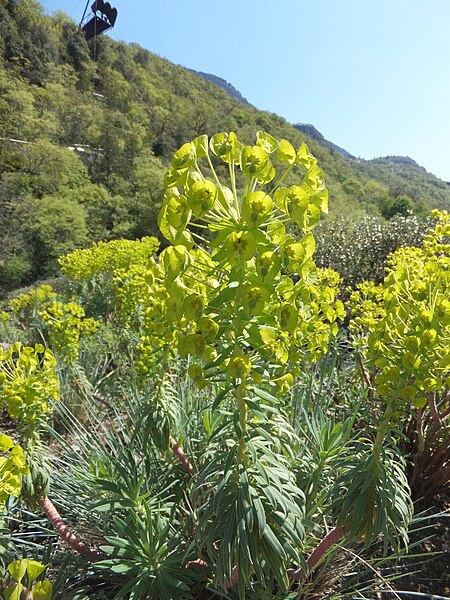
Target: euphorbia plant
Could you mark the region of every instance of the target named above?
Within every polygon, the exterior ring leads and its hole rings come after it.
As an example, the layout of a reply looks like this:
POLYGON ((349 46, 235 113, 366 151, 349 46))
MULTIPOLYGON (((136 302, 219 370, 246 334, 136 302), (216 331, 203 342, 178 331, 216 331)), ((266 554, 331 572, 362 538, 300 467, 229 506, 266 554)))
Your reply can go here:
POLYGON ((424 239, 424 248, 406 248, 398 250, 389 257, 387 277, 381 285, 365 282, 351 296, 354 317, 350 325, 355 334, 355 343, 364 356, 365 368, 371 373, 374 393, 384 404, 384 412, 375 441, 375 452, 380 455, 383 440, 392 425, 401 418, 406 422, 413 416, 417 423, 412 482, 421 493, 432 493, 446 486, 450 480, 450 246, 450 215, 445 211, 432 211, 439 223, 424 239))
MULTIPOLYGON (((52 409, 52 404, 60 399, 59 381, 56 370, 57 362, 52 351, 41 344, 37 344, 33 347, 16 342, 7 350, 0 349, 0 411, 5 411, 16 425, 16 433, 21 445, 15 443, 10 437, 0 432, 0 511, 9 496, 19 497, 27 503, 40 506, 62 538, 77 551, 93 560, 99 557, 97 553, 78 540, 68 529, 47 495, 50 488, 50 466, 41 443, 43 429, 52 409)), ((16 579, 19 588, 22 580, 16 579)), ((36 598, 41 585, 35 591, 36 598)), ((11 593, 21 594, 17 590, 11 593)))
POLYGON ((159 274, 152 282, 154 291, 148 327, 141 339, 140 367, 145 369, 146 358, 184 356, 188 374, 201 389, 213 385, 220 390, 212 403, 215 411, 226 405, 232 426, 232 437, 224 440, 221 453, 198 473, 194 502, 207 498, 197 510, 196 541, 198 551, 213 569, 217 586, 226 587, 237 580, 241 598, 254 573, 261 580, 270 572, 285 590, 288 584, 287 569, 291 564, 306 566, 301 553, 304 530, 304 495, 295 482, 286 442, 290 428, 283 416, 283 402, 297 373, 307 361, 314 362, 327 350, 329 338, 337 329, 336 320, 343 315, 343 306, 335 297, 339 278, 331 272, 317 270, 312 260, 315 244, 311 231, 327 208, 328 197, 322 172, 304 143, 297 152, 287 140, 279 141, 260 131, 254 146, 243 146, 232 132, 211 137, 202 136, 179 149, 165 178, 166 192, 158 220, 161 231, 171 244, 159 256, 159 274), (229 177, 226 185, 217 175, 217 161, 225 163, 229 177), (298 176, 296 185, 282 185, 289 177, 298 176))
POLYGON ((26 559, 14 561, 8 565, 8 577, 14 582, 4 590, 4 596, 5 600, 51 600, 52 596, 52 585, 49 580, 43 579, 43 574, 46 569, 46 565, 43 565, 37 561, 26 559))

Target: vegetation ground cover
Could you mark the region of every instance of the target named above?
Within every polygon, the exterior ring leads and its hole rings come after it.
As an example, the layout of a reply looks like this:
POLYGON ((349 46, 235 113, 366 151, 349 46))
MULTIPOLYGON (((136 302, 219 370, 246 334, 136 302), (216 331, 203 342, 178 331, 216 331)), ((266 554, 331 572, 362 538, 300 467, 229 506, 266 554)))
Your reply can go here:
POLYGON ((328 193, 320 165, 304 143, 297 147, 260 130, 252 146, 243 144, 233 132, 199 136, 176 151, 165 177, 165 191, 157 222, 167 245, 161 252, 156 238, 100 243, 59 258, 65 282, 58 291, 45 284, 6 302, 2 316, 2 338, 7 344, 0 354, 0 400, 5 419, 15 427, 1 435, 1 499, 4 505, 2 559, 6 597, 18 597, 25 587, 37 598, 194 598, 206 593, 229 598, 373 597, 382 590, 394 596, 407 555, 420 561, 424 516, 413 510, 413 500, 445 494, 449 484, 450 352, 449 250, 450 214, 436 210, 421 246, 401 248, 389 256, 387 275, 381 282, 364 281, 340 299, 342 278, 335 271, 316 267, 314 229, 328 209, 328 193))
POLYGON ((89 44, 66 14, 46 15, 35 0, 0 0, 0 293, 3 299, 0 315, 0 589, 6 598, 73 598, 370 598, 411 592, 448 597, 448 486, 450 475, 450 416, 449 187, 409 159, 395 156, 368 162, 344 155, 327 142, 321 143, 279 117, 243 104, 196 75, 142 49, 103 37, 89 44))

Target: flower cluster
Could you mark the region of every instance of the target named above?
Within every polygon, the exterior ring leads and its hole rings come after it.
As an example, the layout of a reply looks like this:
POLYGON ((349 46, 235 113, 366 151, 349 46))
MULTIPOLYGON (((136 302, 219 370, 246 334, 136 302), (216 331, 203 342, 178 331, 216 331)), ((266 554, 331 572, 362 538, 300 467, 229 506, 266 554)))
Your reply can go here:
POLYGON ((20 294, 9 301, 8 306, 16 318, 23 320, 29 319, 32 315, 36 315, 38 311, 50 305, 56 300, 57 296, 50 285, 41 285, 36 288, 31 290, 27 293, 20 294))
POLYGON ((18 445, 15 445, 12 439, 6 435, 0 432, 0 508, 4 505, 7 499, 10 495, 16 497, 20 496, 21 486, 21 478, 23 474, 29 473, 22 448, 18 445))
POLYGON ((450 245, 448 241, 450 234, 450 215, 446 212, 434 211, 433 216, 440 221, 435 229, 425 237, 423 248, 403 248, 390 256, 388 272, 383 284, 378 286, 368 283, 362 284, 351 298, 354 317, 350 325, 354 332, 362 335, 356 342, 362 346, 367 360, 376 370, 375 384, 377 396, 386 397, 395 397, 420 408, 426 404, 429 393, 445 390, 450 388, 450 245))
POLYGON ((47 327, 49 336, 50 345, 63 362, 70 365, 74 364, 78 358, 80 337, 90 335, 98 329, 100 323, 94 319, 86 317, 83 307, 73 302, 69 302, 65 304, 61 302, 55 302, 44 309, 39 311, 39 315, 47 327))
POLYGON ((177 348, 181 357, 190 357, 189 375, 202 386, 207 378, 219 377, 224 368, 235 379, 243 380, 249 377, 277 380, 296 370, 304 356, 316 361, 327 349, 330 336, 337 331, 335 321, 343 316, 343 305, 335 299, 340 278, 317 270, 312 259, 316 243, 311 231, 327 208, 328 196, 321 170, 304 143, 297 152, 287 140, 278 141, 267 133, 258 132, 255 146, 244 146, 233 133, 221 133, 212 137, 202 136, 183 146, 174 155, 171 167, 165 177, 166 191, 158 222, 162 233, 171 244, 160 256, 163 283, 168 295, 172 323, 177 320, 177 348), (228 164, 229 186, 219 180, 213 161, 228 164), (297 184, 284 187, 283 182, 299 168, 303 173, 297 184), (200 270, 202 274, 200 289, 186 285, 186 278, 198 283, 200 270), (299 232, 296 236, 286 232, 287 225, 299 232), (195 245, 204 249, 196 256, 195 245))
POLYGON ((0 350, 0 407, 7 410, 11 418, 19 420, 33 429, 50 411, 50 401, 57 401, 59 397, 59 381, 55 370, 56 361, 51 350, 45 348, 41 344, 37 344, 33 347, 23 347, 19 342, 15 342, 7 351, 0 350))
POLYGON ((155 254, 159 246, 158 240, 153 237, 145 237, 140 240, 115 240, 107 242, 99 242, 87 249, 77 250, 59 259, 61 271, 73 281, 82 282, 91 281, 99 276, 111 276, 114 271, 121 268, 128 269, 131 265, 144 264, 155 254))

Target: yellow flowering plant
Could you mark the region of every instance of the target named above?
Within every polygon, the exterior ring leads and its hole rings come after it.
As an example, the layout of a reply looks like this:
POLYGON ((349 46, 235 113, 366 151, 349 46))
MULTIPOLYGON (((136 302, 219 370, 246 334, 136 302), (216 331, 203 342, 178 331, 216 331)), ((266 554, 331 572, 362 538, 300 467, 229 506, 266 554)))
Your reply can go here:
POLYGON ((279 446, 278 439, 284 394, 289 394, 294 378, 306 361, 315 362, 327 351, 329 340, 337 331, 337 321, 344 316, 344 307, 336 297, 340 279, 334 272, 317 270, 312 259, 315 246, 312 230, 328 207, 328 196, 322 172, 305 144, 296 151, 290 143, 260 131, 253 146, 244 146, 232 132, 199 137, 179 148, 165 177, 166 191, 158 219, 159 228, 170 245, 158 256, 158 275, 149 286, 151 300, 141 341, 138 366, 145 371, 157 356, 186 358, 187 374, 200 389, 220 389, 212 404, 216 411, 225 403, 233 423, 235 442, 198 477, 199 491, 205 484, 211 488, 211 500, 200 506, 196 540, 201 553, 205 552, 216 567, 216 584, 225 588, 232 579, 232 566, 239 563, 239 594, 242 598, 252 573, 260 574, 264 563, 285 590, 287 586, 287 567, 290 562, 302 563, 301 549, 303 536, 304 498, 282 453, 276 453, 276 468, 269 457, 279 446), (277 416, 277 428, 271 429, 263 398, 269 399, 277 416), (263 443, 261 424, 266 422, 272 438, 263 443), (222 181, 217 174, 222 163, 228 171, 228 182, 222 181), (297 185, 284 186, 285 179, 297 175, 297 185), (207 541, 215 539, 222 541, 216 545, 207 541))
POLYGON ((368 282, 361 284, 351 295, 350 299, 353 316, 350 327, 354 335, 354 345, 363 357, 363 367, 369 372, 373 396, 385 407, 376 439, 376 452, 380 453, 382 441, 393 423, 417 412, 417 437, 419 444, 416 450, 413 483, 422 490, 445 486, 449 479, 444 468, 450 456, 449 446, 450 334, 450 213, 436 210, 432 213, 437 222, 433 230, 425 236, 423 248, 401 248, 389 257, 387 274, 383 283, 378 285, 368 282), (433 464, 443 466, 432 473, 423 470, 430 461, 430 452, 433 456, 433 464), (427 459, 419 467, 424 454, 427 459), (426 430, 427 447, 424 442, 426 430))

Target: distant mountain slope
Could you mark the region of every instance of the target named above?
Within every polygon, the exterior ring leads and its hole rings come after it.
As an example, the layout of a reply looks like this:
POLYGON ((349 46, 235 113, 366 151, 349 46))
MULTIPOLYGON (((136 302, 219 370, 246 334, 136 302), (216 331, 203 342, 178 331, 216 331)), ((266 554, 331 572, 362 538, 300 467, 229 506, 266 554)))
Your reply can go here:
POLYGON ((389 156, 366 160, 358 160, 352 161, 352 166, 355 172, 360 175, 366 175, 388 187, 392 195, 406 194, 416 201, 424 205, 448 210, 450 205, 450 185, 429 172, 410 157, 394 156, 389 156))
POLYGON ((198 75, 222 89, 229 95, 233 98, 244 104, 251 106, 245 97, 231 84, 224 79, 213 74, 206 73, 201 71, 196 71, 192 69, 187 69, 191 72, 198 75))
MULTIPOLYGON (((358 159, 345 149, 326 139, 323 135, 314 125, 305 123, 296 123, 291 126, 304 134, 332 153, 337 153, 350 162, 352 170, 362 179, 371 178, 387 187, 391 196, 396 196, 402 194, 409 196, 423 212, 425 207, 450 208, 450 182, 445 182, 428 172, 410 157, 394 156, 382 157, 370 160, 358 159)), ((191 71, 203 77, 225 91, 232 97, 247 105, 251 106, 236 88, 221 78, 214 75, 191 71)))
POLYGON ((318 142, 322 146, 343 155, 344 157, 351 158, 356 158, 346 150, 333 143, 328 140, 311 124, 298 123, 293 125, 294 128, 298 130, 303 132, 311 138, 318 142))

